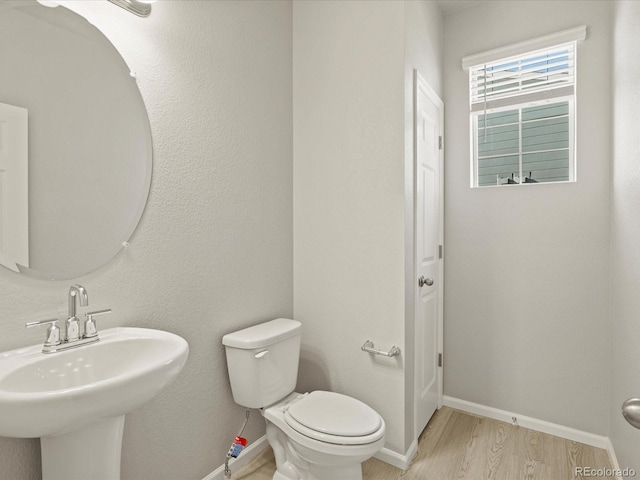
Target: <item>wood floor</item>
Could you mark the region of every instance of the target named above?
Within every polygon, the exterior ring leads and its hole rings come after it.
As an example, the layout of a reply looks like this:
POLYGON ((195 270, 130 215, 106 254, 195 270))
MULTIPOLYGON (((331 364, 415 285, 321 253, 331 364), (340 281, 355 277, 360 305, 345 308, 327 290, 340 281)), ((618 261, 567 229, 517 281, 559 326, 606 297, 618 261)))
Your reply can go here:
MULTIPOLYGON (((612 469, 608 451, 506 423, 461 412, 444 406, 433 417, 419 439, 418 453, 406 472, 373 458, 363 464, 363 480, 567 480, 589 478, 576 473, 576 467, 589 467, 595 469, 612 469)), ((249 464, 233 474, 232 480, 271 480, 275 470, 272 449, 268 448, 249 464)))

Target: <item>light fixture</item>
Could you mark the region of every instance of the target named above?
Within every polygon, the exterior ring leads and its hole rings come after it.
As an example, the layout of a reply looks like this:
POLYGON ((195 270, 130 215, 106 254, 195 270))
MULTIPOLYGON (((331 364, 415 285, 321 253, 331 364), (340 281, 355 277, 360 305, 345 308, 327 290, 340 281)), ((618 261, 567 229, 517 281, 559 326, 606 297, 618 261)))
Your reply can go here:
POLYGON ((151 9, 151 4, 157 0, 109 0, 110 2, 123 8, 132 13, 141 17, 146 17, 150 15, 151 9))

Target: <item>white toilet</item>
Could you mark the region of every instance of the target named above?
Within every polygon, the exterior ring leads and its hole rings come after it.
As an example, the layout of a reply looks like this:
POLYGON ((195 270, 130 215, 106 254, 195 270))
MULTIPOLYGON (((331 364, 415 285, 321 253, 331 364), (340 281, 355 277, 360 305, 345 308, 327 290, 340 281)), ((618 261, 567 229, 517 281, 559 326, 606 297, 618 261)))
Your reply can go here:
POLYGON ((221 341, 225 346, 232 392, 235 402, 244 407, 261 409, 267 425, 267 438, 274 452, 277 469, 273 480, 362 480, 361 464, 381 449, 385 439, 385 423, 378 413, 365 404, 353 398, 336 393, 323 391, 301 394, 294 392, 297 378, 301 335, 301 322, 281 318, 225 335, 221 341))

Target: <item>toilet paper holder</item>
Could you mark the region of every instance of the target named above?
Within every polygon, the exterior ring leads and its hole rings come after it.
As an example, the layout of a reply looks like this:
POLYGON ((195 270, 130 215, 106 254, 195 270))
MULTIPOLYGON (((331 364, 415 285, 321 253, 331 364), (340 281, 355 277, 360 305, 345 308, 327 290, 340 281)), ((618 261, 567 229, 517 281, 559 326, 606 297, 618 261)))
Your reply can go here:
POLYGON ((362 345, 361 350, 372 354, 386 356, 391 357, 400 356, 401 352, 400 348, 396 346, 391 347, 390 351, 384 351, 374 348, 374 343, 370 340, 368 340, 362 345))

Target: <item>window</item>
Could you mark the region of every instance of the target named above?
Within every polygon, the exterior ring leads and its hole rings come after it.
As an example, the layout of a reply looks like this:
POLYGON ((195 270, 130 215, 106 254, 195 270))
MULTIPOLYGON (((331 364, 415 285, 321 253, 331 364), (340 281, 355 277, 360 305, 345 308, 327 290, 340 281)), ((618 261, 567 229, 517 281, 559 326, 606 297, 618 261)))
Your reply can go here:
POLYGON ((575 91, 576 41, 586 37, 586 26, 500 49, 464 58, 463 65, 469 68, 472 160, 471 187, 575 181, 575 91))

